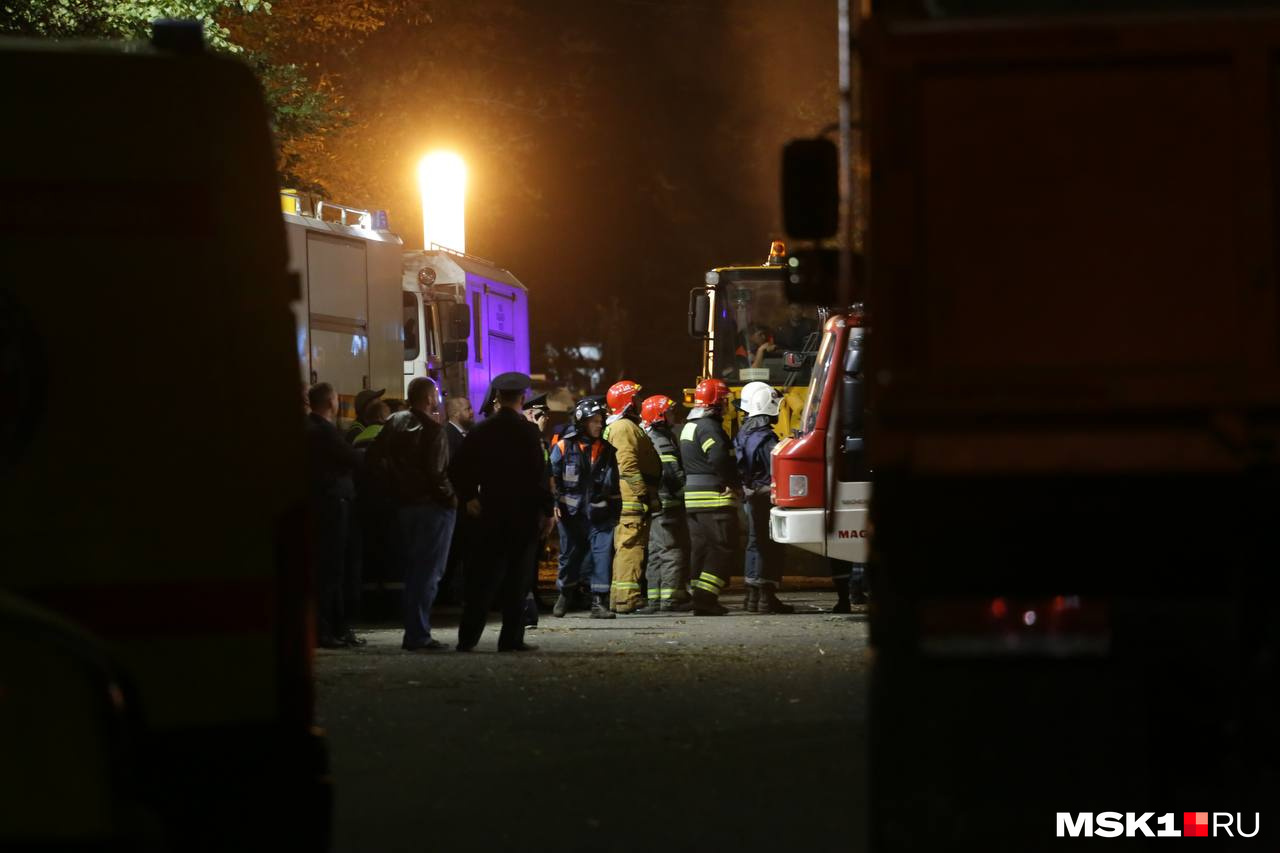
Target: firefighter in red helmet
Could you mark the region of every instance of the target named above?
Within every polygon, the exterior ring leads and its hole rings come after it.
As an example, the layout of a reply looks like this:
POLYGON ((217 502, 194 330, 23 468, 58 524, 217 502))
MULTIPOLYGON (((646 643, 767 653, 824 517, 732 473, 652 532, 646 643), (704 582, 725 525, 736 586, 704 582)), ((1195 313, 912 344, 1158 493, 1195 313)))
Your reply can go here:
POLYGON ((686 475, 685 500, 691 539, 691 561, 693 612, 698 616, 724 615, 728 612, 718 600, 731 577, 738 532, 741 486, 734 448, 722 425, 723 410, 730 398, 729 388, 721 379, 709 378, 698 382, 694 397, 695 406, 680 434, 680 455, 686 475))
POLYGON ((618 614, 634 613, 644 607, 641 586, 652 515, 661 509, 658 493, 662 465, 651 441, 639 425, 639 408, 637 397, 641 387, 633 381, 624 380, 614 384, 609 390, 606 399, 609 411, 604 437, 615 449, 622 495, 621 517, 615 530, 611 608, 618 614))
POLYGON ((663 394, 646 398, 641 409, 642 427, 653 443, 663 468, 658 492, 662 510, 652 518, 649 538, 648 559, 645 572, 650 597, 645 612, 668 611, 688 611, 692 606, 687 588, 689 579, 689 532, 684 503, 685 473, 681 463, 677 441, 672 431, 671 416, 676 405, 675 401, 663 394))

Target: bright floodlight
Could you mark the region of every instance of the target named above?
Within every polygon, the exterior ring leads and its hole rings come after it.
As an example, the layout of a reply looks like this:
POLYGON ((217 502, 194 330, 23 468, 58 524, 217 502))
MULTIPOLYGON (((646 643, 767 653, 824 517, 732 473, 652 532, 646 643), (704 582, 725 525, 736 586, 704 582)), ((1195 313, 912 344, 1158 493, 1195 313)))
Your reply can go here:
POLYGON ((424 247, 429 249, 433 243, 459 251, 465 251, 465 206, 466 166, 460 157, 450 152, 441 152, 428 153, 419 164, 418 175, 423 207, 424 247))

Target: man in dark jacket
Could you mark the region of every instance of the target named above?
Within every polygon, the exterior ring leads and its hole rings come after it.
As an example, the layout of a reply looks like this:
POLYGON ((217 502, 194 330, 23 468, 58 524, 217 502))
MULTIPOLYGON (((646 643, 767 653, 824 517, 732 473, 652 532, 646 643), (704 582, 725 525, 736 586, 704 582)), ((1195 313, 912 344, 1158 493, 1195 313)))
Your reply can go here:
POLYGON ((397 508, 400 555, 404 579, 404 635, 401 648, 413 652, 443 649, 446 645, 431 637, 430 614, 444 567, 455 518, 457 500, 448 475, 449 455, 444 429, 435 419, 440 395, 434 381, 427 377, 416 377, 408 387, 409 410, 393 415, 382 429, 375 444, 376 462, 385 473, 397 508))
POLYGON ((730 389, 721 379, 709 378, 698 382, 694 396, 695 405, 681 431, 679 442, 681 461, 686 474, 685 503, 691 538, 691 573, 698 572, 692 583, 693 613, 698 616, 722 616, 728 612, 718 598, 728 585, 738 538, 738 517, 741 500, 741 480, 734 460, 733 447, 722 426, 722 412, 730 397, 730 389))
POLYGON ((743 426, 735 440, 736 459, 744 494, 744 507, 747 523, 747 539, 744 570, 746 589, 744 608, 747 612, 780 613, 794 613, 794 608, 778 599, 775 593, 782 578, 783 562, 782 547, 770 539, 771 483, 771 452, 779 441, 774 430, 780 407, 780 395, 776 389, 764 382, 750 382, 742 389, 741 407, 746 417, 743 426))
POLYGON ((527 374, 505 373, 495 379, 490 397, 497 400, 492 414, 474 428, 465 439, 451 471, 460 499, 477 528, 476 542, 464 579, 464 610, 459 631, 458 651, 469 651, 477 645, 484 629, 488 609, 496 589, 502 614, 502 629, 498 639, 498 651, 526 651, 535 648, 524 643, 523 603, 527 591, 528 567, 539 538, 549 532, 553 505, 539 430, 522 416, 524 393, 532 384, 527 374))
POLYGON ((344 570, 352 501, 354 497, 353 473, 358 463, 357 453, 342 439, 334 423, 337 412, 337 395, 331 384, 323 382, 310 387, 307 395, 310 412, 306 417, 306 427, 311 545, 317 591, 317 643, 322 648, 341 648, 357 642, 346 620, 344 604, 344 570))

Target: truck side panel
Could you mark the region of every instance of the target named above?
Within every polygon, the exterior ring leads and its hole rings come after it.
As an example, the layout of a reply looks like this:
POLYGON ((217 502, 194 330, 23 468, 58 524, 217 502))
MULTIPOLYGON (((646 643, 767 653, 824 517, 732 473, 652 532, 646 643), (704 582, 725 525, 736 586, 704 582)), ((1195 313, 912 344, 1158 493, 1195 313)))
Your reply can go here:
POLYGON ((402 299, 402 244, 397 241, 371 241, 367 244, 366 259, 368 278, 368 324, 370 388, 385 389, 389 397, 399 396, 403 388, 404 325, 402 299))
POLYGON ((488 391, 489 382, 500 373, 512 371, 528 373, 530 368, 528 303, 527 292, 522 288, 489 280, 468 272, 466 293, 472 312, 472 331, 470 341, 470 389, 472 402, 478 409, 488 391))

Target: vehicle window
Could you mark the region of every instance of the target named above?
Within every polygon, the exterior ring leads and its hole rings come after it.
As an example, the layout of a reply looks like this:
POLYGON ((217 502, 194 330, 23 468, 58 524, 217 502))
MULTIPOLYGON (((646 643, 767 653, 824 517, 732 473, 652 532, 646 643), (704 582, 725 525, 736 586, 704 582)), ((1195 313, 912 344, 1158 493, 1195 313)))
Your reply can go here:
POLYGON ((807 434, 815 428, 821 401, 822 390, 834 359, 834 334, 828 334, 823 337, 813 370, 805 405, 800 422, 800 434, 807 434))
POLYGON ((718 374, 733 385, 744 381, 739 371, 752 365, 761 334, 775 346, 767 352, 760 368, 769 370, 768 382, 775 385, 801 385, 809 383, 812 362, 797 370, 788 370, 783 362, 786 351, 814 353, 821 338, 816 305, 788 305, 783 284, 778 280, 747 280, 730 281, 720 288, 717 304, 715 360, 718 374))
POLYGON ((421 351, 421 345, 419 325, 418 302, 416 295, 409 292, 402 292, 404 335, 403 339, 404 353, 403 360, 410 361, 417 359, 421 351))

